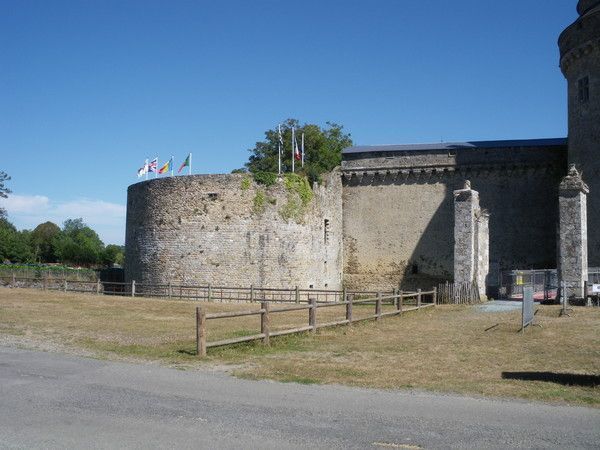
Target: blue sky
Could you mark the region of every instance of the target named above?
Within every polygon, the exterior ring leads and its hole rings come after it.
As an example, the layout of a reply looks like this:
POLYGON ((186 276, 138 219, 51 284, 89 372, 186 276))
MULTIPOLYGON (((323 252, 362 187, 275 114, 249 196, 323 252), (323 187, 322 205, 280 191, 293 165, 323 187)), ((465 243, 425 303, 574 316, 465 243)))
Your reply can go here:
POLYGON ((262 139, 265 130, 290 117, 311 123, 337 122, 344 125, 357 145, 553 137, 566 137, 566 84, 558 67, 557 39, 561 30, 576 18, 576 0, 492 0, 304 1, 300 2, 252 1, 0 1, 0 168, 13 177, 8 184, 14 195, 0 203, 7 208, 10 220, 19 228, 30 228, 48 219, 60 224, 67 218, 81 217, 98 231, 105 243, 124 243, 126 187, 137 181, 136 171, 146 157, 174 155, 177 164, 193 151, 195 173, 225 173, 242 166, 255 142, 262 139))

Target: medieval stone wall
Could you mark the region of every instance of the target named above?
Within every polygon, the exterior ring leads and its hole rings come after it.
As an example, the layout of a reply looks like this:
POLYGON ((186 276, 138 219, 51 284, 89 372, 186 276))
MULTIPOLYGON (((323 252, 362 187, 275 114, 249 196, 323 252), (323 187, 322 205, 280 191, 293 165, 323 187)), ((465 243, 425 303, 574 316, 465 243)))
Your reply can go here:
POLYGON ((303 209, 297 192, 287 188, 283 180, 268 188, 257 184, 247 175, 200 175, 154 179, 131 185, 128 190, 126 236, 126 279, 146 283, 184 282, 231 286, 291 287, 340 289, 342 276, 341 181, 338 170, 326 178, 323 185, 314 185, 314 198, 303 209))
POLYGON ((479 149, 460 149, 450 152, 437 151, 368 153, 344 155, 343 174, 344 280, 348 288, 384 289, 401 284, 406 289, 431 286, 439 281, 452 280, 454 271, 453 252, 453 237, 454 217, 452 191, 461 188, 467 178, 479 193, 481 207, 489 210, 490 268, 487 285, 495 286, 500 269, 556 267, 556 223, 558 216, 558 185, 566 170, 566 150, 564 146, 544 147, 479 149))

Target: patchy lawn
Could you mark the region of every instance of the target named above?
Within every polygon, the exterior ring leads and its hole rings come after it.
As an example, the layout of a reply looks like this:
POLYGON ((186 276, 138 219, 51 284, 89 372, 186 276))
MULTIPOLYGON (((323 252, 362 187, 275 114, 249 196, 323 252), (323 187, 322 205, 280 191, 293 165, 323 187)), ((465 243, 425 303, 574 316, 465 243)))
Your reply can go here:
MULTIPOLYGON (((195 306, 200 305, 210 312, 259 308, 258 304, 193 303, 185 301, 101 296, 22 289, 0 288, 0 342, 32 348, 66 351, 106 358, 151 361, 184 368, 230 367, 235 375, 250 378, 266 378, 303 383, 336 383, 377 388, 410 388, 590 405, 600 407, 600 308, 575 308, 570 317, 559 317, 560 307, 541 306, 536 317, 540 326, 519 334, 520 312, 484 313, 471 306, 440 306, 384 319, 377 323, 370 321, 346 327, 323 329, 314 335, 305 334, 271 338, 271 347, 264 347, 260 342, 210 349, 205 360, 195 358, 195 306)), ((208 321, 208 341, 259 332, 259 316, 249 316, 241 318, 208 321)), ((271 330, 307 325, 307 310, 272 315, 271 330)), ((317 321, 329 321, 344 318, 344 306, 317 310, 317 321)), ((372 307, 355 305, 354 316, 372 314, 372 307)))

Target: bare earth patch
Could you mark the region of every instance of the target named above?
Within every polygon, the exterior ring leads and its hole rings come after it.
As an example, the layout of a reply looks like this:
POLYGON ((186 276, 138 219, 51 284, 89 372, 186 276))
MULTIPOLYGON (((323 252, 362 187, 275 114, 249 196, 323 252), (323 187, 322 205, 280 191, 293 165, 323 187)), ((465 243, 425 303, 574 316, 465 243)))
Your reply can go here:
MULTIPOLYGON (((195 306, 200 305, 210 312, 259 308, 257 304, 194 303, 186 301, 101 296, 22 289, 1 288, 0 293, 0 344, 53 351, 65 351, 98 357, 160 363, 185 368, 228 369, 238 376, 305 383, 336 383, 377 388, 412 388, 500 397, 509 397, 600 406, 600 308, 575 308, 571 317, 559 317, 559 307, 540 306, 536 319, 543 326, 527 329, 524 335, 518 333, 521 312, 484 313, 471 306, 440 306, 374 322, 363 322, 352 326, 320 330, 316 335, 303 334, 271 339, 272 347, 265 347, 259 342, 212 349, 205 360, 195 358, 195 306)), ((234 319, 210 321, 208 327, 208 341, 259 332, 259 317, 251 316, 234 319)), ((307 324, 306 311, 273 315, 272 330, 307 324)), ((330 321, 344 316, 344 307, 318 309, 317 321, 330 321)), ((364 307, 364 315, 371 313, 371 307, 364 307)), ((355 314, 362 314, 356 305, 355 314)))

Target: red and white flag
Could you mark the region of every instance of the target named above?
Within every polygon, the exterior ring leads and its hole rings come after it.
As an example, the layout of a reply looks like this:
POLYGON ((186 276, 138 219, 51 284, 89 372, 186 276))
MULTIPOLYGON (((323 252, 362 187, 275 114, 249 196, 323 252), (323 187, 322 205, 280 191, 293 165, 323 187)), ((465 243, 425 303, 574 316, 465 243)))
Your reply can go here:
POLYGON ((294 157, 296 161, 300 161, 301 159, 301 154, 299 150, 297 141, 295 137, 294 138, 294 157))

